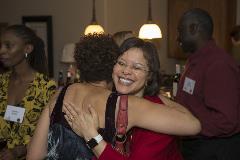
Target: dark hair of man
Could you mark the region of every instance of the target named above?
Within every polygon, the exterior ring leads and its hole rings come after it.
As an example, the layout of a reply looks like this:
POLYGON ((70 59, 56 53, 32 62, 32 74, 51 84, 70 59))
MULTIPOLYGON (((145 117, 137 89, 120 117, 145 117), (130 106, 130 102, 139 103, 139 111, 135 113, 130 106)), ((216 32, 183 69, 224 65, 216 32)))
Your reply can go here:
POLYGON ((102 34, 90 34, 83 36, 78 43, 76 43, 75 53, 74 57, 76 61, 77 67, 79 69, 80 73, 81 81, 84 82, 96 82, 106 80, 107 82, 111 82, 112 80, 112 75, 113 67, 118 56, 120 52, 119 53, 119 48, 113 39, 110 35, 102 34))
POLYGON ((192 22, 196 21, 198 25, 199 29, 199 31, 204 38, 209 39, 213 38, 212 37, 213 31, 213 27, 214 27, 212 18, 209 14, 209 13, 202 9, 198 8, 193 8, 195 9, 191 9, 184 13, 183 18, 185 20, 192 22))
POLYGON ((17 37, 22 39, 25 43, 25 44, 29 44, 33 46, 33 49, 31 53, 28 53, 27 61, 32 68, 38 72, 43 74, 48 75, 47 62, 46 56, 44 48, 44 43, 42 39, 37 36, 33 30, 23 25, 13 25, 6 28, 5 31, 14 33, 17 37))
POLYGON ((147 61, 147 62, 149 69, 149 78, 146 86, 144 92, 144 96, 146 95, 151 96, 156 95, 159 93, 160 85, 161 80, 159 79, 161 78, 160 73, 160 64, 157 50, 154 44, 150 42, 134 37, 126 39, 120 47, 120 50, 121 54, 132 48, 137 48, 142 50, 144 55, 144 57, 147 61))
POLYGON ((230 37, 234 39, 236 41, 240 41, 240 25, 238 25, 234 27, 230 33, 230 37))

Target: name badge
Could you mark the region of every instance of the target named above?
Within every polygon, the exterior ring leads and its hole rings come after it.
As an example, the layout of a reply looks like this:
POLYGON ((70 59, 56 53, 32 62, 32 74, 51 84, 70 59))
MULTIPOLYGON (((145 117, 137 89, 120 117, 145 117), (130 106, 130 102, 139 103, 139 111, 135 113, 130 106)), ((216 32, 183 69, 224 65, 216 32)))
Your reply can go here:
POLYGON ((9 105, 7 105, 7 107, 4 117, 5 120, 19 123, 22 123, 25 111, 25 108, 18 107, 9 105))
POLYGON ((191 79, 187 77, 186 76, 184 82, 183 91, 184 91, 192 95, 193 93, 196 81, 191 79))

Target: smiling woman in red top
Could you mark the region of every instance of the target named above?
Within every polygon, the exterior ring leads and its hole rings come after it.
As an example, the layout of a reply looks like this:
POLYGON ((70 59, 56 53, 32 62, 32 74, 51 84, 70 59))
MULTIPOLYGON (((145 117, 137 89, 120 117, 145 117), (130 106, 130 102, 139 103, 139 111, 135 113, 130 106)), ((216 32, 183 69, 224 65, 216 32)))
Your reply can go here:
MULTIPOLYGON (((120 47, 122 53, 118 58, 113 70, 113 79, 117 92, 123 94, 131 94, 139 97, 143 97, 151 102, 162 104, 163 102, 158 96, 160 77, 159 73, 160 67, 158 55, 156 48, 152 43, 143 41, 143 40, 136 38, 129 38, 120 47)), ((165 134, 155 133, 155 132, 135 127, 130 131, 129 142, 129 155, 123 155, 115 150, 111 145, 103 141, 93 148, 93 151, 99 160, 112 159, 116 160, 120 159, 143 160, 181 160, 182 158, 177 146, 176 137, 165 134)), ((73 127, 79 129, 74 131, 79 135, 83 135, 86 140, 96 136, 98 134, 96 124, 98 124, 98 118, 96 112, 91 108, 89 108, 90 112, 82 113, 77 113, 70 105, 66 107, 74 114, 84 114, 81 120, 82 125, 73 127)), ((168 103, 166 99, 163 98, 164 102, 168 103)), ((69 121, 70 124, 73 123, 69 121)))

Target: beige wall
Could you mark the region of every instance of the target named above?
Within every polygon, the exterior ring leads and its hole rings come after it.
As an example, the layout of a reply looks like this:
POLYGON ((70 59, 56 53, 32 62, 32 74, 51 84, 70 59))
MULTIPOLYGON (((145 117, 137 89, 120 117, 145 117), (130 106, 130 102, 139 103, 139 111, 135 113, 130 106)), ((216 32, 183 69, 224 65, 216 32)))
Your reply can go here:
MULTIPOLYGON (((85 27, 89 24, 91 19, 92 1, 90 0, 15 0, 1 0, 2 2, 0 6, 0 22, 6 22, 9 24, 21 23, 21 16, 44 15, 51 15, 53 19, 53 39, 54 61, 54 65, 55 79, 59 70, 66 67, 59 62, 61 55, 63 45, 70 42, 76 42, 83 33, 85 27)), ((137 33, 143 23, 145 23, 147 18, 147 0, 96 0, 97 19, 100 24, 104 27, 106 32, 111 33, 122 30, 132 30, 137 33)), ((153 41, 158 45, 162 70, 163 70, 167 73, 173 73, 176 60, 167 58, 167 42, 166 38, 167 26, 167 0, 152 0, 152 16, 154 21, 160 26, 163 33, 163 37, 161 40, 153 41)), ((240 10, 240 0, 238 0, 237 8, 240 10)), ((240 16, 237 16, 237 23, 240 24, 240 16)), ((240 11, 238 11, 238 15, 240 15, 240 11)))
MULTIPOLYGON (((106 18, 105 27, 109 33, 113 33, 117 31, 124 30, 133 30, 137 35, 140 28, 147 20, 148 5, 148 1, 146 0, 104 0, 108 3, 105 3, 105 12, 106 18)), ((155 23, 157 23, 160 27, 163 34, 163 38, 160 40, 154 41, 157 46, 158 46, 161 65, 161 69, 166 71, 166 72, 170 73, 174 72, 175 66, 175 61, 176 60, 167 58, 167 42, 166 38, 167 26, 167 0, 152 0, 152 17, 155 23)))
POLYGON ((240 24, 240 0, 237 0, 237 11, 236 22, 239 26, 240 24))

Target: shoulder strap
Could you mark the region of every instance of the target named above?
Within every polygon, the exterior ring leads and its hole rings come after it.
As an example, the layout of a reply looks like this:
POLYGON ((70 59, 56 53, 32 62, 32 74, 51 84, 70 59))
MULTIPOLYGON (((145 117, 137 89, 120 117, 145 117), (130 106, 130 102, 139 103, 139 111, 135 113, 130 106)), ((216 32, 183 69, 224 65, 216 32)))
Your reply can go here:
POLYGON ((120 153, 124 155, 125 155, 129 154, 126 152, 128 152, 125 147, 125 143, 127 138, 126 133, 126 131, 128 123, 128 96, 126 95, 121 95, 120 98, 119 106, 119 110, 118 112, 116 125, 117 129, 115 139, 115 149, 120 153))
POLYGON ((50 120, 51 119, 50 125, 51 124, 62 121, 62 117, 64 116, 62 111, 63 101, 67 88, 71 85, 69 84, 67 85, 63 88, 62 89, 58 97, 55 105, 51 115, 51 116, 50 120))
POLYGON ((117 129, 117 133, 118 135, 122 135, 126 134, 126 131, 128 123, 128 99, 127 95, 121 95, 120 98, 119 106, 119 110, 118 112, 116 125, 117 129))
POLYGON ((105 128, 103 132, 103 136, 104 140, 105 140, 110 143, 112 143, 113 138, 116 132, 115 125, 115 112, 116 106, 118 95, 116 92, 112 92, 109 96, 106 104, 105 119, 105 128))

